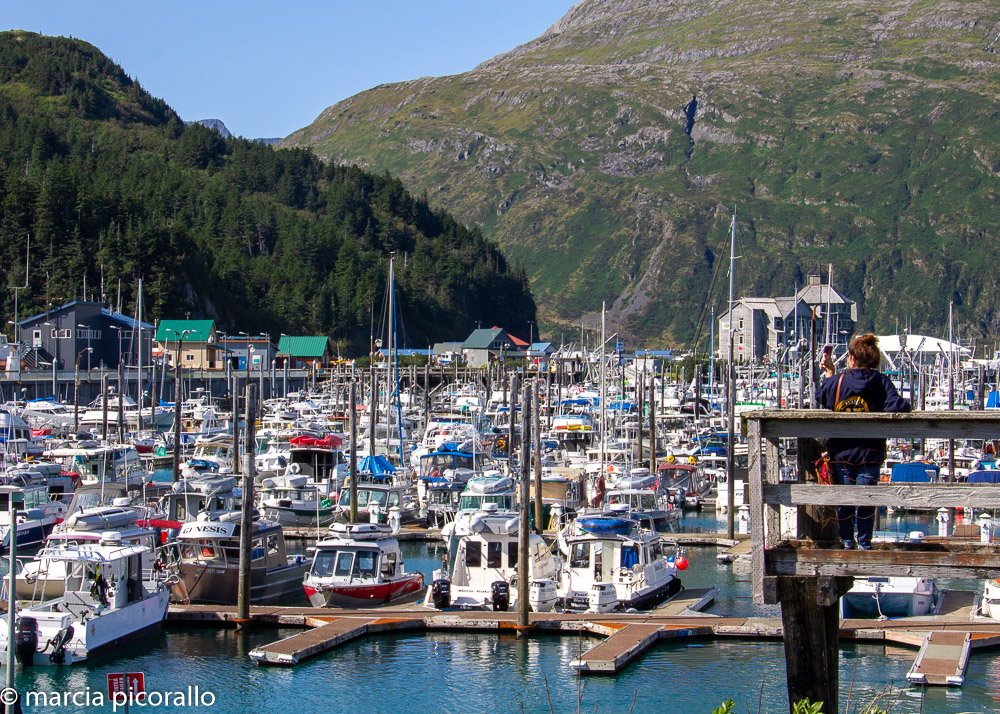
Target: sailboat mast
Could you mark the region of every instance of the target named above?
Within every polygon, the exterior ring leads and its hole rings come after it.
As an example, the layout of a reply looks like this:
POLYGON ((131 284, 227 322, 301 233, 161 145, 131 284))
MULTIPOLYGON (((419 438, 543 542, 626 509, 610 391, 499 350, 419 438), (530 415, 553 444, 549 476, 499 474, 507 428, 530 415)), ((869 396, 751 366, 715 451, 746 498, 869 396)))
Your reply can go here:
MULTIPOLYGON (((734 345, 735 269, 736 213, 734 208, 731 224, 731 245, 729 287, 729 352, 727 398, 727 464, 726 475, 727 533, 728 537, 732 538, 735 530, 734 507, 735 488, 734 483, 734 472, 735 460, 734 456, 735 440, 734 430, 735 412, 735 385, 736 379, 734 345)), ((696 413, 699 407, 696 403, 695 407, 696 413)))
POLYGON ((393 393, 395 400, 397 424, 398 448, 399 463, 403 465, 403 432, 401 412, 401 398, 399 384, 398 348, 397 339, 396 306, 395 294, 394 255, 390 254, 390 272, 389 276, 390 282, 389 300, 390 310, 390 352, 393 362, 393 393))

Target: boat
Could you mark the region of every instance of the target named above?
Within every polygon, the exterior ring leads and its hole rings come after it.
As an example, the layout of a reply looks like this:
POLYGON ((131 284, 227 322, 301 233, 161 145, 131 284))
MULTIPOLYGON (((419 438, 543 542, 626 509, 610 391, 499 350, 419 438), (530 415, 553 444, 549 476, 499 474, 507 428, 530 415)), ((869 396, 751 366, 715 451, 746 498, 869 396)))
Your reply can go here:
MULTIPOLYGON (((453 567, 449 575, 444 568, 437 570, 425 596, 425 605, 439 608, 508 610, 517 606, 517 577, 519 516, 516 512, 499 510, 496 503, 486 503, 468 518, 448 524, 442 532, 449 546, 449 557, 453 567)), ((560 558, 553 554, 542 537, 534 533, 529 533, 529 608, 537 612, 551 611, 556 603, 556 590, 560 567, 560 558)))
MULTIPOLYGON (((391 515, 396 514, 401 525, 416 522, 419 518, 419 507, 407 488, 387 482, 363 481, 359 478, 357 486, 358 497, 357 510, 359 514, 363 513, 380 523, 388 523, 391 515)), ((351 489, 349 484, 342 487, 336 508, 336 521, 349 522, 351 499, 351 489)))
POLYGON ((580 517, 566 526, 559 534, 558 542, 565 566, 561 570, 558 591, 559 602, 564 609, 603 612, 625 609, 645 610, 655 607, 680 592, 681 582, 677 575, 677 568, 672 559, 674 547, 664 542, 656 532, 642 527, 622 508, 604 515, 580 517))
POLYGON ((15 523, 17 536, 17 545, 19 549, 28 549, 41 546, 45 539, 66 513, 67 503, 50 500, 47 485, 17 486, 0 485, 0 552, 8 554, 10 547, 11 517, 10 503, 16 504, 18 511, 15 523))
POLYGON ((980 615, 996 620, 1000 620, 1000 579, 989 579, 985 581, 980 604, 980 615))
POLYGON ((303 582, 306 596, 314 607, 368 607, 387 604, 421 590, 423 586, 423 575, 419 573, 406 573, 398 542, 387 526, 372 524, 350 524, 334 523, 330 529, 331 537, 318 541, 312 562, 303 582))
POLYGON ((151 476, 142 465, 140 455, 132 446, 100 444, 92 439, 74 439, 59 445, 45 452, 46 457, 60 464, 67 473, 79 475, 82 484, 100 484, 113 481, 144 482, 150 480, 151 476))
POLYGON ((122 545, 142 545, 148 550, 143 555, 143 573, 151 573, 157 557, 156 550, 159 546, 160 535, 155 529, 138 524, 139 513, 128 505, 128 498, 121 498, 116 505, 95 507, 78 511, 63 522, 61 530, 54 532, 46 539, 44 548, 32 558, 21 562, 21 567, 16 576, 16 590, 19 598, 40 601, 62 596, 66 574, 66 561, 52 557, 55 552, 84 543, 98 543, 104 534, 110 531, 117 532, 122 545))
POLYGON ((330 524, 336 516, 336 503, 337 493, 336 489, 326 490, 323 486, 330 486, 330 482, 323 484, 312 483, 304 474, 265 478, 261 485, 260 503, 263 517, 277 521, 285 526, 306 527, 318 527, 330 524))
MULTIPOLYGON (((223 604, 236 604, 238 595, 240 527, 241 511, 218 514, 201 513, 196 520, 185 523, 181 526, 177 539, 179 548, 178 568, 181 581, 192 602, 223 604)), ((258 518, 252 522, 250 600, 256 604, 270 603, 301 592, 302 582, 307 566, 301 556, 287 556, 282 526, 274 521, 258 518)))
MULTIPOLYGON (((66 574, 64 594, 60 597, 21 609, 16 615, 15 655, 22 666, 67 665, 89 660, 130 640, 139 640, 160 629, 169 605, 169 594, 165 579, 149 578, 144 575, 143 560, 149 549, 144 545, 123 543, 117 531, 104 532, 98 542, 68 544, 44 553, 45 557, 62 563, 66 574)), ((0 651, 5 655, 10 645, 7 626, 0 633, 0 651)))
POLYGON ((928 615, 937 604, 937 594, 934 578, 893 576, 872 576, 870 577, 855 577, 853 586, 841 599, 841 617, 846 618, 873 618, 916 617, 928 615))

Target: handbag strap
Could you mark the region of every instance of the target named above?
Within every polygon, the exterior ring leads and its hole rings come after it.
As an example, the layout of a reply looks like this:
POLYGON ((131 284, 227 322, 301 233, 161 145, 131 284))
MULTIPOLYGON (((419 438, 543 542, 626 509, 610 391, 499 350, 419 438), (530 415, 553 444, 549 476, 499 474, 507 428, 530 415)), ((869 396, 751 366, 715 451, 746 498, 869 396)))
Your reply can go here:
POLYGON ((842 372, 839 376, 835 393, 834 409, 835 411, 837 406, 840 402, 840 393, 842 381, 843 381, 844 373, 842 372))

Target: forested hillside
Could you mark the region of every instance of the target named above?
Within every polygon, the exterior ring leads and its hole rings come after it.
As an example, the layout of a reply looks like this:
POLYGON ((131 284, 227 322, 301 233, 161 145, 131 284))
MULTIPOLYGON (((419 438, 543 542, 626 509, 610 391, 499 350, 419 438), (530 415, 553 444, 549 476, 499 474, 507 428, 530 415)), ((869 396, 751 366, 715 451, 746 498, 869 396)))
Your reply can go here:
POLYGON ((75 298, 105 295, 115 301, 120 285, 124 310, 132 310, 139 277, 143 277, 147 318, 212 317, 233 330, 328 334, 359 349, 367 349, 371 323, 381 320, 390 252, 396 252, 397 289, 405 343, 421 347, 433 340, 464 337, 478 323, 517 326, 535 318, 535 307, 522 272, 511 267, 494 244, 406 191, 396 178, 321 162, 305 149, 276 150, 244 139, 226 139, 199 124, 186 125, 165 102, 152 97, 97 49, 81 41, 8 31, 0 34, 0 221, 3 277, 0 296, 6 319, 13 319, 13 287, 25 285, 24 262, 29 233, 31 258, 26 290, 20 293, 20 316, 75 298))

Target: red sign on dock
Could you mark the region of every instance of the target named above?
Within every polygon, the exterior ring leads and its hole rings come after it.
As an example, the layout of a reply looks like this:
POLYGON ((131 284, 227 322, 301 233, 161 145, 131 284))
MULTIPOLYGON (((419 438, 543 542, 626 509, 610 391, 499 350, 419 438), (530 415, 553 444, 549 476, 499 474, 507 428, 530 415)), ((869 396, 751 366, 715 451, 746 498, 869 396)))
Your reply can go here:
POLYGON ((107 673, 107 680, 108 696, 111 701, 120 701, 124 698, 133 701, 141 701, 145 695, 144 672, 130 672, 128 673, 107 673))

